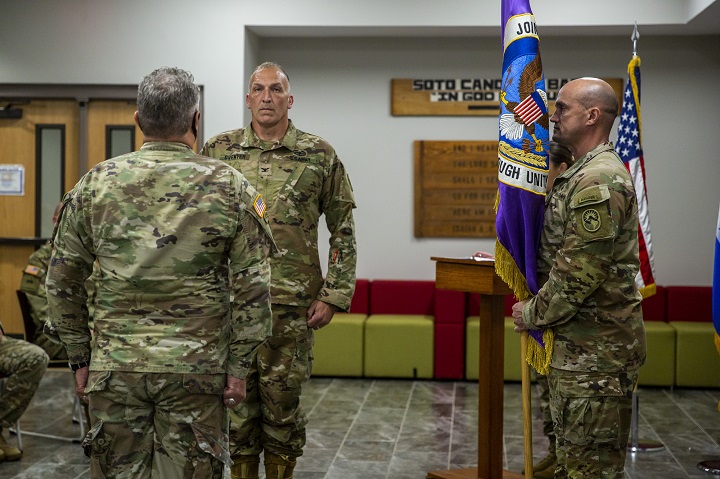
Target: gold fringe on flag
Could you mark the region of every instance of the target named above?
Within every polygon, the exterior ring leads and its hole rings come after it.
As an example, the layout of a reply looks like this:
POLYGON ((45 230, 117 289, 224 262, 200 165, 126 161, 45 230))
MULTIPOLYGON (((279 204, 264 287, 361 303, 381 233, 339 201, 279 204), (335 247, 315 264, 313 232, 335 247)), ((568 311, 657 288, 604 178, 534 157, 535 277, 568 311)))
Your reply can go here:
POLYGON ((656 294, 657 290, 656 284, 652 283, 654 284, 647 285, 639 290, 643 299, 645 299, 650 297, 656 294))
MULTIPOLYGON (((634 56, 629 63, 628 66, 629 81, 631 82, 631 86, 634 98, 635 98, 635 104, 640 105, 639 91, 637 83, 637 78, 635 75, 635 68, 640 66, 641 62, 639 56, 634 56)), ((638 123, 637 127, 638 135, 638 141, 642 142, 641 141, 641 137, 642 129, 641 124, 642 122, 640 114, 640 110, 639 106, 636 110, 637 117, 638 123)))
POLYGON ((511 255, 507 250, 500 242, 496 240, 495 251, 495 270, 498 275, 509 287, 514 293, 516 298, 521 301, 530 297, 531 293, 528 288, 526 278, 519 270, 514 260, 511 255))
POLYGON ((531 337, 527 342, 526 360, 537 372, 543 375, 548 375, 552 357, 553 349, 554 334, 552 329, 549 328, 544 330, 542 338, 545 345, 545 349, 531 337))
MULTIPOLYGON (((513 291, 517 299, 521 301, 530 298, 532 295, 527 285, 527 280, 524 275, 520 272, 513 258, 504 246, 498 241, 496 241, 495 250, 495 268, 498 275, 513 291)), ((539 373, 543 375, 548 374, 552 357, 554 337, 552 329, 548 328, 543 331, 543 337, 544 349, 535 339, 531 338, 527 341, 526 358, 527 363, 531 366, 539 373)))

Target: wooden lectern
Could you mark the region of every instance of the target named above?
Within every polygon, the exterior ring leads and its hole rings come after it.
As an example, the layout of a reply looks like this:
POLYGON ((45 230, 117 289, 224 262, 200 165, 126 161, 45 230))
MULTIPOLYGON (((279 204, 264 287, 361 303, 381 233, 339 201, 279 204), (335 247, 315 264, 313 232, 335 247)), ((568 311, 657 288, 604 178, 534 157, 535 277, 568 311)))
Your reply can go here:
POLYGON ((431 257, 436 263, 436 288, 447 289, 480 294, 480 326, 478 428, 478 468, 428 472, 426 479, 521 479, 522 475, 503 470, 503 441, 504 342, 504 307, 505 295, 513 293, 495 272, 494 261, 468 259, 431 257))

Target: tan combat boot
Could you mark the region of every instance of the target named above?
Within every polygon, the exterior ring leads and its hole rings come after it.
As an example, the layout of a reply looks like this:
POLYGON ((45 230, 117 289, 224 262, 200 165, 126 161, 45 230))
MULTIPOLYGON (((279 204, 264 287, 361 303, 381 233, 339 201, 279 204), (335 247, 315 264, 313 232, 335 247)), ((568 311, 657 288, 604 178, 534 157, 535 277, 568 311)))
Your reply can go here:
POLYGON ((555 470, 557 463, 557 459, 554 441, 551 441, 547 456, 534 466, 533 464, 533 479, 554 479, 555 470))
POLYGON ((296 459, 293 457, 285 455, 279 455, 266 451, 264 453, 264 462, 266 474, 266 479, 293 479, 293 471, 296 464, 296 459))
POLYGON ((0 431, 0 451, 3 455, 3 460, 12 461, 19 460, 22 456, 22 451, 14 447, 8 445, 0 431))
POLYGON ((259 455, 242 455, 242 456, 232 458, 234 463, 231 467, 231 479, 259 479, 259 455))

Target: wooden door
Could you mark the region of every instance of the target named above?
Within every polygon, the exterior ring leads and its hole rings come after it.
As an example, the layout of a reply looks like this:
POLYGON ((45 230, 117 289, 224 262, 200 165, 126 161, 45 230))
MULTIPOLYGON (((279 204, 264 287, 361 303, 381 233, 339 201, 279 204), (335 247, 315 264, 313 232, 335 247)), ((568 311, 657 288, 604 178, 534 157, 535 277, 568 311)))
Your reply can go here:
POLYGON ((137 149, 142 145, 142 134, 134 123, 135 101, 111 100, 44 99, 19 102, 14 108, 22 110, 22 119, 0 118, 0 321, 8 334, 22 334, 24 330, 16 293, 29 255, 50 237, 52 213, 63 194, 70 190, 87 170, 105 159, 137 149), (2 172, 10 170, 10 175, 23 174, 21 193, 3 194, 2 172), (87 152, 86 160, 80 160, 82 150, 87 152))
POLYGON ((0 304, 0 319, 6 332, 20 334, 24 331, 16 294, 27 258, 42 241, 40 231, 49 232, 51 225, 38 228, 38 217, 50 218, 63 193, 78 181, 78 134, 79 118, 78 103, 73 100, 35 100, 14 107, 22 111, 22 119, 0 119, 0 166, 20 171, 25 176, 19 181, 21 194, 14 189, 0 191, 0 304), (41 174, 42 164, 46 171, 41 174), (49 141, 47 133, 51 133, 49 141))
POLYGON ((142 145, 142 132, 136 125, 134 121, 134 114, 137 108, 135 101, 112 100, 91 100, 88 104, 88 169, 109 158, 140 149, 142 145))

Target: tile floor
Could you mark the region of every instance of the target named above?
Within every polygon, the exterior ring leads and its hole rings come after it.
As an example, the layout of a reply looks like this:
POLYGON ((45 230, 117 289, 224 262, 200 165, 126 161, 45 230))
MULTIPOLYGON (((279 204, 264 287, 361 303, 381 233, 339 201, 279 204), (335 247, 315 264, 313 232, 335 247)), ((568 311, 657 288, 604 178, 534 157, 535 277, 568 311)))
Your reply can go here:
MULTIPOLYGON (((471 382, 313 378, 305 388, 303 402, 310 417, 305 455, 299 459, 295 479, 425 479, 427 471, 475 467, 477 454, 477 383, 471 382)), ((640 438, 663 442, 664 451, 629 454, 626 465, 626 477, 632 479, 719 478, 696 469, 702 460, 720 460, 720 413, 717 408, 720 390, 644 388, 640 390, 640 438)), ((19 479, 84 479, 90 477, 88 463, 78 444, 24 435, 25 455, 19 462, 0 462, 0 477, 19 479)), ((72 378, 68 371, 52 369, 47 372, 35 397, 21 421, 21 426, 26 429, 73 436, 78 436, 79 426, 71 422, 72 378)), ((523 449, 520 384, 506 383, 504 393, 504 469, 519 472, 523 466, 523 449)), ((541 435, 541 422, 537 414, 534 421, 534 450, 536 458, 545 454, 546 442, 541 435)))

